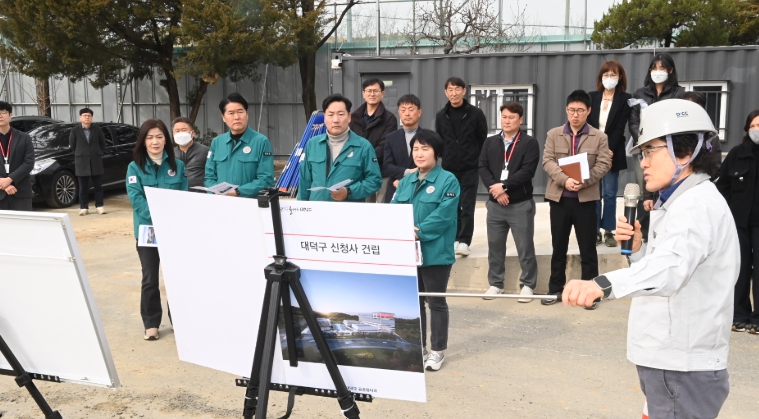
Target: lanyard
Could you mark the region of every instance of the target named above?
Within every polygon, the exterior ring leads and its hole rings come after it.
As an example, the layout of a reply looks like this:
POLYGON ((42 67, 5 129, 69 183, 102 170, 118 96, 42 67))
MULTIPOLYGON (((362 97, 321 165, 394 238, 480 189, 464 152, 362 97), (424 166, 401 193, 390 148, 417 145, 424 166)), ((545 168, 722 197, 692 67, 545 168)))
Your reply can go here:
POLYGON ((11 146, 12 136, 12 129, 9 133, 8 150, 6 151, 3 147, 1 141, 0 144, 0 153, 7 163, 9 163, 8 158, 9 160, 9 155, 11 146))
POLYGON ((516 137, 511 145, 511 152, 510 152, 507 157, 506 149, 505 148, 504 155, 504 159, 506 163, 508 163, 513 155, 515 149, 518 141, 521 135, 521 131, 517 133, 516 137))
POLYGON ((573 133, 572 138, 572 148, 570 154, 572 156, 576 154, 576 147, 575 143, 577 135, 573 133))

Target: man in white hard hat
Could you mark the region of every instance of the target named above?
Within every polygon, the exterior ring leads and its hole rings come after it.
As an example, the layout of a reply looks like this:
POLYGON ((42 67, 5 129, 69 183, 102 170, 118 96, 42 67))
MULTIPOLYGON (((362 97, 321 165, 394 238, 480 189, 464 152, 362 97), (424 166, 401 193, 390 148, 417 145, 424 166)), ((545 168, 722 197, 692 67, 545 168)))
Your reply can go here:
POLYGON ((706 111, 695 103, 678 99, 657 102, 642 111, 638 145, 631 151, 640 157, 647 191, 661 194, 651 214, 648 242, 643 244, 639 221, 632 227, 623 216, 618 217, 616 240, 633 240, 630 267, 600 275, 592 281, 572 280, 564 287, 563 305, 590 306, 597 297, 612 298, 632 297, 628 329, 628 359, 636 365, 642 390, 647 399, 649 416, 657 419, 716 418, 729 392, 727 368, 734 287, 740 266, 739 245, 733 218, 727 204, 710 180, 719 165, 708 144, 716 132, 706 111))

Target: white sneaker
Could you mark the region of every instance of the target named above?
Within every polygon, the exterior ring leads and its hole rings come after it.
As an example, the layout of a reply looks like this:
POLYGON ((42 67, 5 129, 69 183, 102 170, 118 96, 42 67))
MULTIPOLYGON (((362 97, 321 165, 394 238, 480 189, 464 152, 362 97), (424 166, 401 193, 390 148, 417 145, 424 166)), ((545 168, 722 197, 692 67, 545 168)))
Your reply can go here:
POLYGON ((438 371, 441 367, 445 359, 444 355, 442 351, 431 351, 427 359, 425 366, 426 370, 431 371, 438 371))
MULTIPOLYGON (((503 294, 503 290, 504 289, 493 286, 489 286, 491 287, 484 293, 490 295, 503 294)), ((493 300, 493 298, 491 297, 483 297, 483 300, 493 300)))
POLYGON ((79 214, 79 216, 84 216, 88 214, 88 209, 80 209, 79 214))
POLYGON ((104 207, 97 207, 96 209, 98 214, 101 215, 106 214, 105 209, 104 211, 104 207))
POLYGON ((456 255, 467 256, 470 254, 470 250, 469 247, 470 246, 465 243, 459 242, 455 252, 456 255))
MULTIPOLYGON (((520 292, 520 295, 525 295, 529 296, 534 295, 534 293, 533 289, 527 286, 523 286, 520 292)), ((516 300, 520 303, 528 303, 532 301, 532 299, 526 298, 523 298, 516 300)))
POLYGON ((425 348, 423 348, 423 359, 426 364, 426 362, 429 356, 429 353, 427 349, 425 348))
POLYGON ((454 241, 453 248, 454 252, 457 252, 459 244, 459 242, 458 241, 454 241))

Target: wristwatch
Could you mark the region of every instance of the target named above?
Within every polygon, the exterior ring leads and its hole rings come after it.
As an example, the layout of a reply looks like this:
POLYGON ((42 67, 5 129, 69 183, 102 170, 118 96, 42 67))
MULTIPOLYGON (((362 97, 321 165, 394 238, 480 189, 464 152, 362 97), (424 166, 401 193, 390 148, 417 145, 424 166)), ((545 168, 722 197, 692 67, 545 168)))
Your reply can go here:
POLYGON ((349 187, 345 189, 347 189, 347 195, 348 195, 350 196, 352 191, 351 190, 349 187))
POLYGON ((604 292, 603 299, 608 298, 612 291, 612 284, 605 275, 601 275, 593 279, 594 283, 604 292))

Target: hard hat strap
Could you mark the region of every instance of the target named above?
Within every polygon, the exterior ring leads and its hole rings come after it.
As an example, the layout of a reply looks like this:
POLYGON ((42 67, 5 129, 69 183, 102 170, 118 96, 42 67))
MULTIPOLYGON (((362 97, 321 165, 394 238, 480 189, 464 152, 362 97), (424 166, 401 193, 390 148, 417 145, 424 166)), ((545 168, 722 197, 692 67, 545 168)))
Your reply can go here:
POLYGON ((704 143, 704 133, 699 131, 698 136, 698 142, 695 149, 690 158, 685 164, 681 165, 678 164, 673 148, 672 138, 671 134, 666 136, 667 149, 673 162, 675 163, 676 169, 670 182, 669 187, 673 186, 680 175, 684 169, 686 167, 696 158, 702 147, 704 143))

